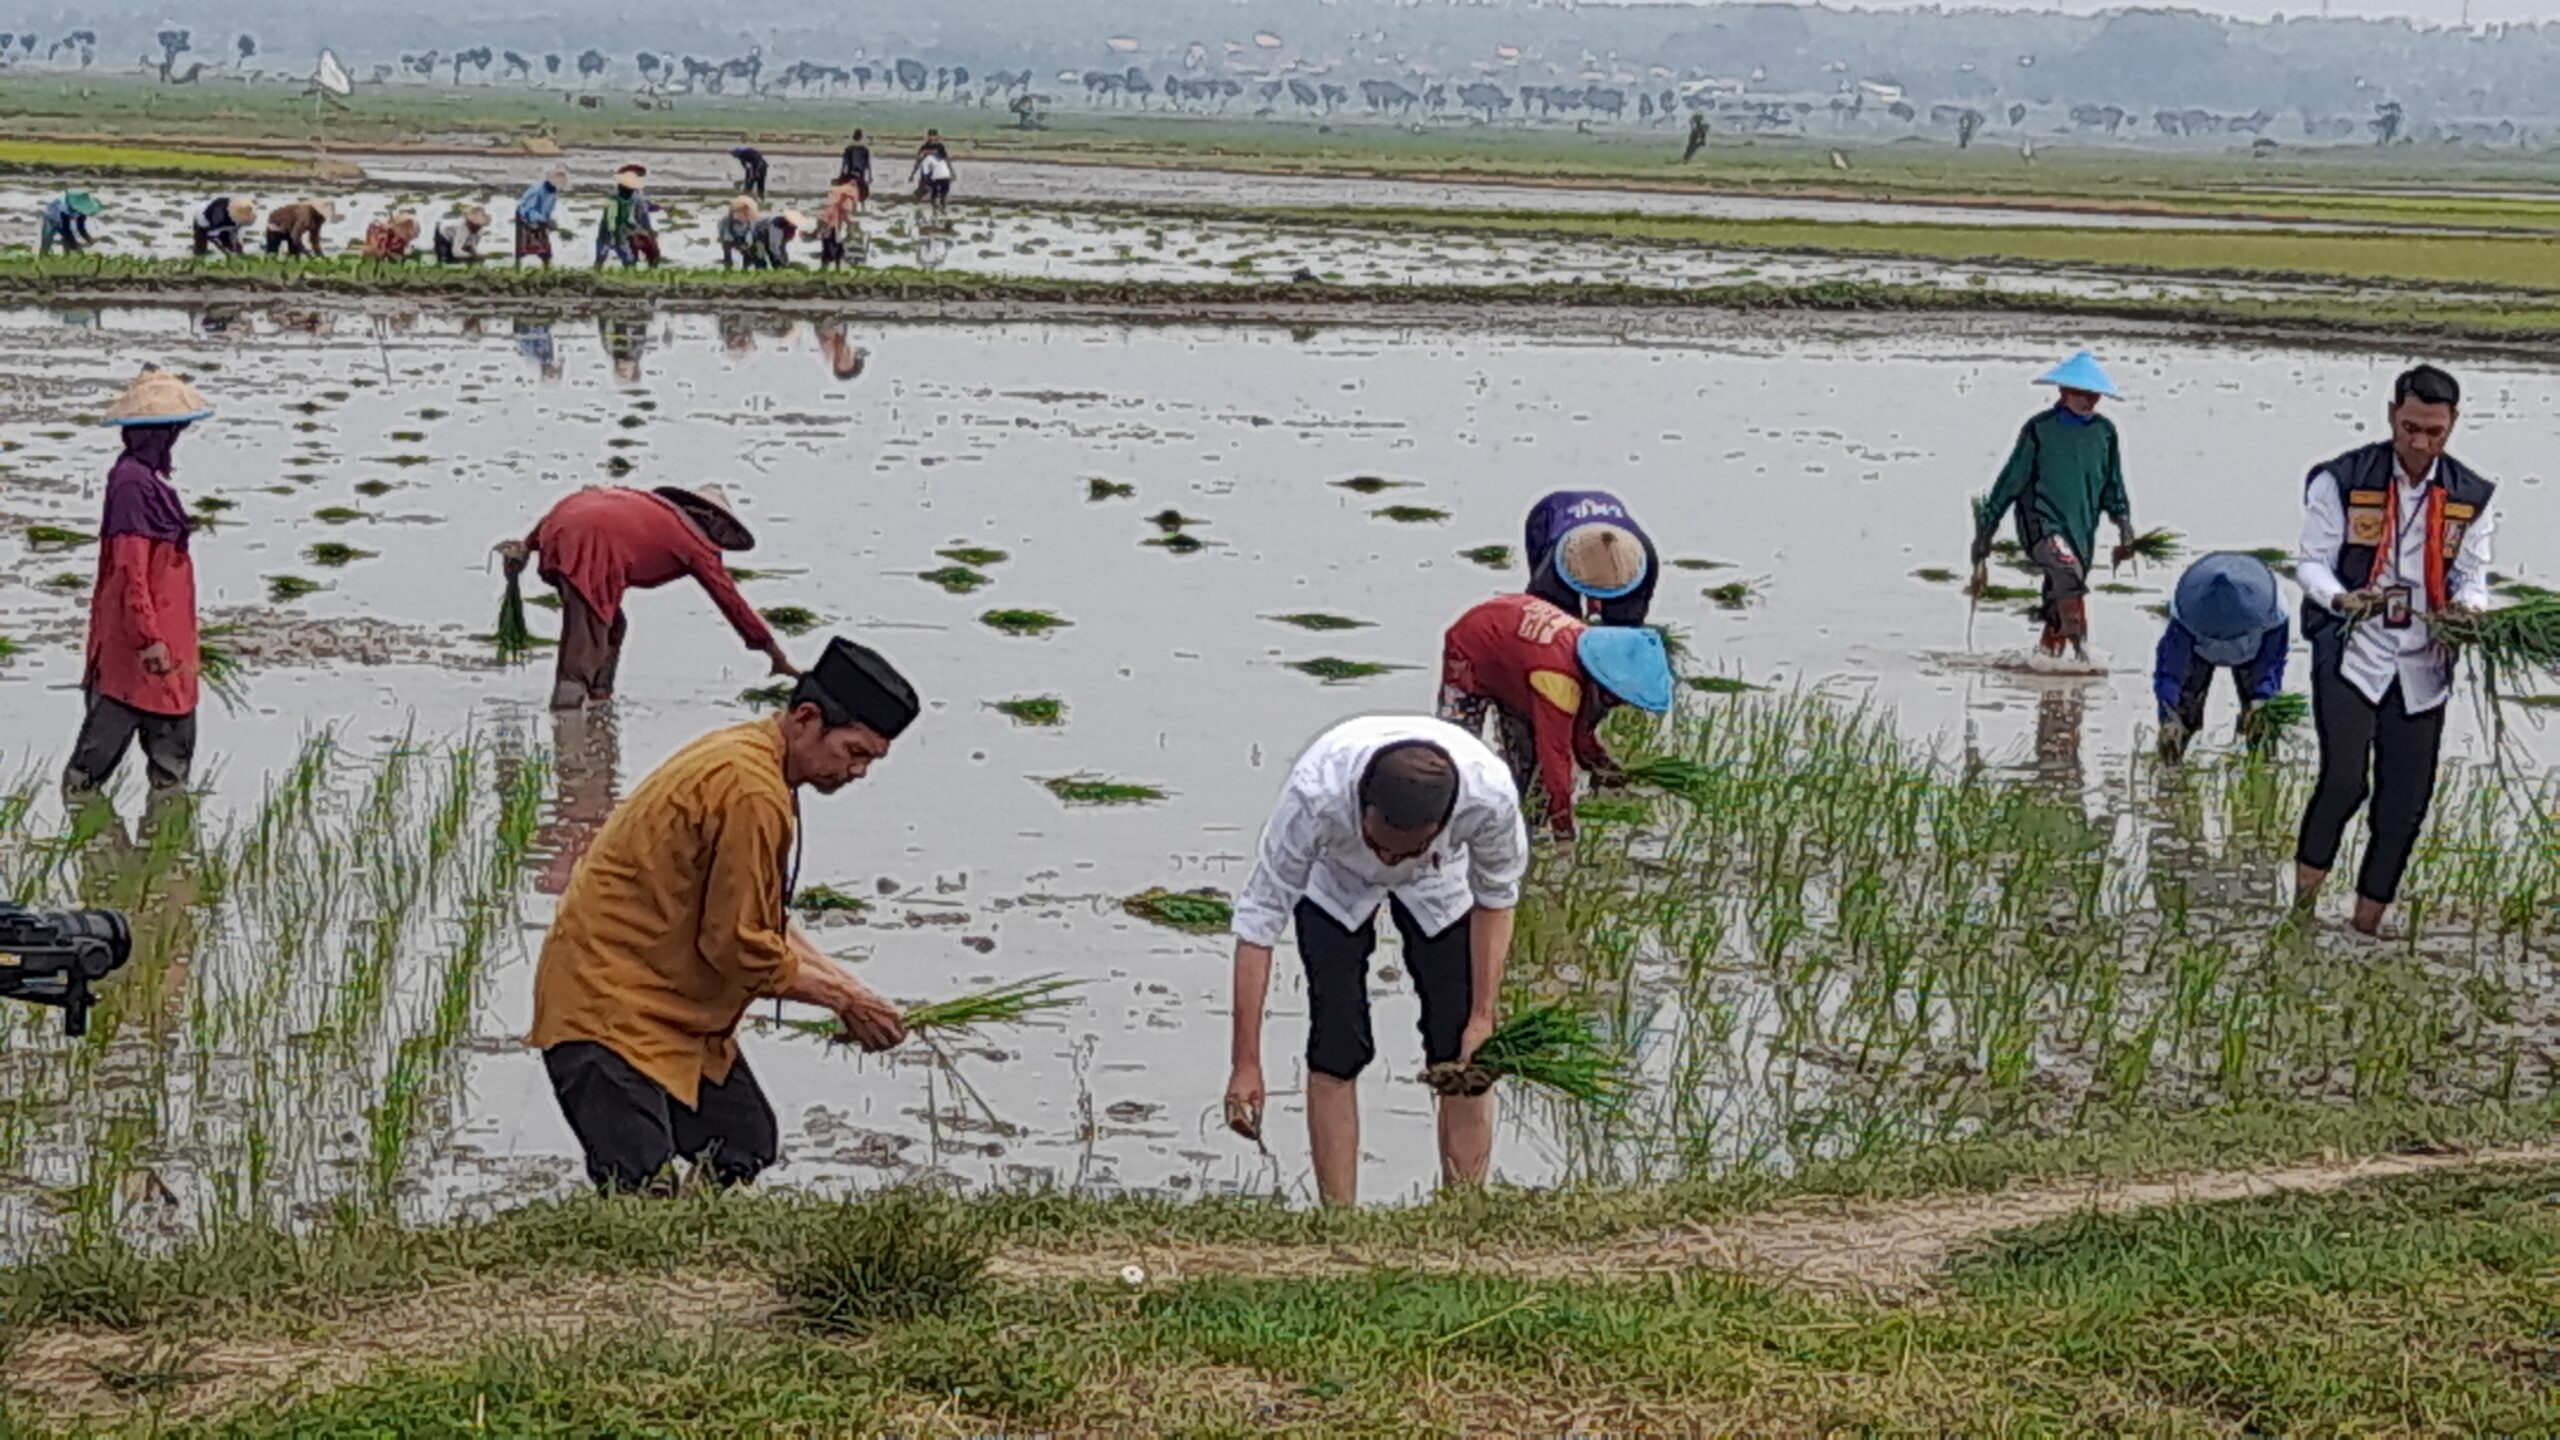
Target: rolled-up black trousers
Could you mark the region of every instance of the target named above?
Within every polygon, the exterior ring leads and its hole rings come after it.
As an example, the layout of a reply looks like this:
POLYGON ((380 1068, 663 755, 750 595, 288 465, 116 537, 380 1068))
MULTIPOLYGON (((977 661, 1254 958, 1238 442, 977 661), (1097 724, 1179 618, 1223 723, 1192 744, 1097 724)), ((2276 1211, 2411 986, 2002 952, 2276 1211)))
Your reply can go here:
POLYGON ((2312 693, 2321 760, 2319 778, 2302 824, 2297 850, 2298 863, 2323 873, 2333 867, 2346 827, 2370 796, 2369 839, 2356 882, 2359 897, 2381 904, 2392 904, 2433 800, 2447 705, 2414 716, 2406 710, 2402 688, 2396 680, 2377 705, 2343 676, 2336 646, 2315 646, 2312 693))
POLYGON ((724 1187, 749 1182, 778 1158, 777 1119, 742 1054, 722 1082, 702 1081, 695 1106, 687 1107, 605 1044, 571 1040, 544 1050, 544 1064, 563 1112, 582 1147, 590 1180, 603 1192, 662 1191, 672 1187, 671 1166, 678 1157, 690 1161, 724 1187))

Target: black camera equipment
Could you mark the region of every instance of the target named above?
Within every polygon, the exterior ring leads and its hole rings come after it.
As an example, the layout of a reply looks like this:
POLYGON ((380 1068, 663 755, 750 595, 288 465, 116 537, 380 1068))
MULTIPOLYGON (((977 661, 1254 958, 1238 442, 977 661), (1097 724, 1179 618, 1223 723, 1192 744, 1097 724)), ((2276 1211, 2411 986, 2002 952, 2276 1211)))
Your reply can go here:
POLYGON ((0 997, 64 1009, 66 1035, 84 1035, 93 998, 92 985, 129 961, 133 943, 125 914, 110 910, 35 912, 0 902, 0 997))

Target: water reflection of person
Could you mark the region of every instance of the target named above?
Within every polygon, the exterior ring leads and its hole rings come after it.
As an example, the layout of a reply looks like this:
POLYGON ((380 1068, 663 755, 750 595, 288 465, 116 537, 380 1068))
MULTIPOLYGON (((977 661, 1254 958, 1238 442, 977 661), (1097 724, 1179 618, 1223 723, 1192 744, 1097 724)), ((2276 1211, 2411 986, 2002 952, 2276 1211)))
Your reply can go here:
POLYGON ((723 314, 715 317, 721 344, 730 355, 742 358, 753 354, 756 349, 753 318, 742 314, 723 314))
POLYGON ((2042 687, 2038 702, 2035 768, 2039 778, 2070 795, 2077 796, 2086 784, 2086 770, 2082 752, 2087 706, 2086 687, 2076 684, 2056 684, 2042 687))
POLYGON ((834 378, 843 381, 852 381, 860 378, 867 367, 867 350, 850 342, 841 323, 822 321, 815 323, 814 328, 820 352, 834 378))
POLYGON ((618 796, 619 735, 615 714, 608 706, 589 709, 556 709, 552 712, 557 789, 548 816, 536 834, 534 853, 543 857, 535 882, 542 893, 555 896, 564 892, 574 868, 610 814, 618 796))
POLYGON ((155 1011, 146 1006, 131 1010, 160 1038, 179 1030, 187 1013, 186 971, 197 947, 198 861, 200 856, 197 799, 191 792, 153 792, 133 830, 107 794, 93 791, 74 800, 69 817, 69 832, 77 854, 80 903, 123 910, 131 927, 139 965, 134 974, 150 976, 164 1002, 155 1011))
POLYGON ((647 317, 605 315, 598 318, 600 336, 617 378, 624 383, 637 383, 641 378, 641 360, 648 346, 647 317))
POLYGON ((552 321, 548 316, 538 319, 516 319, 513 323, 515 342, 519 353, 537 367, 540 377, 545 380, 560 380, 564 368, 558 357, 552 321))

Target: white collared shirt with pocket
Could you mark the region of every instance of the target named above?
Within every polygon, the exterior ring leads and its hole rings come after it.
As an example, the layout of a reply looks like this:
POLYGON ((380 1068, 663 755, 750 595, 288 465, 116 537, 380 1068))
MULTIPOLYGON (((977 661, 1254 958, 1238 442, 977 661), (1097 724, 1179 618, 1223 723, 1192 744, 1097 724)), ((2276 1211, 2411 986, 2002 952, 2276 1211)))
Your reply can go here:
MULTIPOLYGON (((2407 627, 2392 630, 2377 617, 2354 625, 2341 656, 2341 673, 2366 699, 2379 706, 2397 679, 2406 713, 2421 714, 2443 705, 2450 695, 2454 661, 2450 648, 2437 644, 2427 623, 2425 498, 2431 479, 2412 480, 2395 457, 2393 475, 2401 521, 2390 555, 2377 553, 2368 585, 2375 589, 2407 585, 2416 619, 2407 627)), ((2347 590, 2333 566, 2347 539, 2348 517, 2334 475, 2325 467, 2310 481, 2296 574, 2309 602, 2335 613, 2347 590)), ((2484 610, 2490 602, 2488 582, 2497 512, 2493 501, 2469 521, 2445 578, 2451 604, 2484 610)))

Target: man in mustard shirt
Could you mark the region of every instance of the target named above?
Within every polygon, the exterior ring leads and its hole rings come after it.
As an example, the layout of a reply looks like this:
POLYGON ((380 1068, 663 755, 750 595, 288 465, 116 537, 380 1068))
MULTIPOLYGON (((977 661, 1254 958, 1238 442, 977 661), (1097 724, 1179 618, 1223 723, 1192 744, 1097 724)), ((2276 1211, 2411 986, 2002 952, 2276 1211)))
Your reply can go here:
POLYGON ((920 712, 915 691, 885 658, 839 637, 801 679, 781 716, 717 731, 687 746, 648 777, 607 821, 569 882, 540 956, 529 1045, 541 1049, 550 1079, 596 1185, 607 1192, 661 1187, 679 1157, 724 1186, 748 1182, 778 1157, 778 1123, 737 1045, 736 1029, 751 1001, 772 997, 825 1006, 865 1050, 886 1050, 906 1038, 899 1010, 814 946, 786 917, 796 866, 797 791, 805 786, 827 795, 862 777, 920 712))

